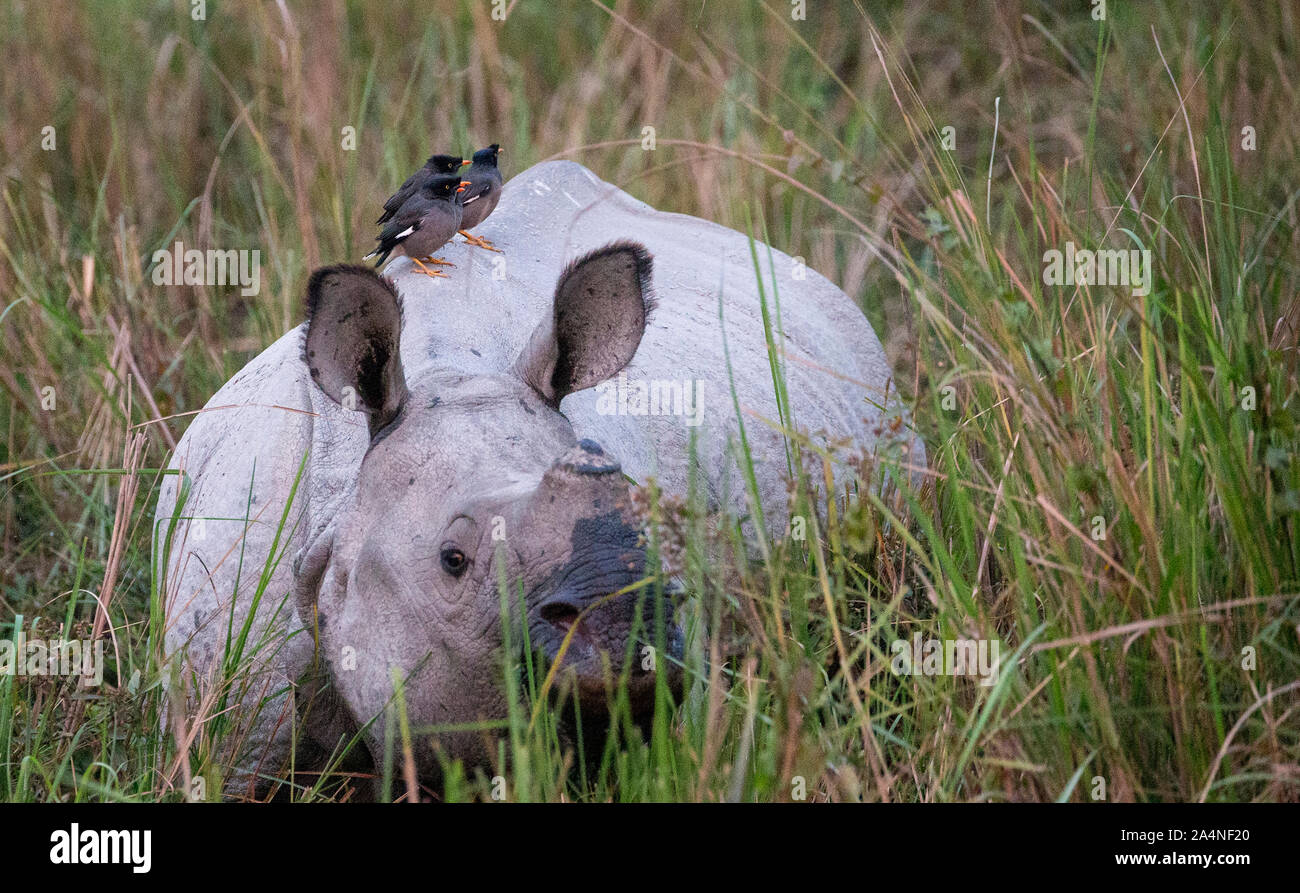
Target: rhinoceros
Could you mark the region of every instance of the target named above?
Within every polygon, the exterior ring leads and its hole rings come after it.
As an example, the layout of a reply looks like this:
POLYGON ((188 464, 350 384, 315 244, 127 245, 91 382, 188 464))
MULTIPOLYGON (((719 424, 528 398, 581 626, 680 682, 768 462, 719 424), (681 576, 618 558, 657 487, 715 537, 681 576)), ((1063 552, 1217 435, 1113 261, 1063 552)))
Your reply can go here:
MULTIPOLYGON (((409 725, 420 730, 505 717, 502 664, 505 641, 518 651, 524 638, 551 660, 570 636, 562 661, 585 716, 605 711, 612 668, 621 667, 631 704, 645 706, 656 681, 643 662, 623 660, 632 638, 665 644, 658 671, 671 675, 683 638, 671 609, 634 586, 646 574, 644 541, 628 486, 653 477, 664 493, 684 495, 692 478, 713 509, 750 516, 756 507, 737 458, 740 420, 757 470, 757 497, 768 527, 780 531, 787 514, 786 466, 752 245, 743 234, 694 217, 657 211, 570 161, 540 163, 508 181, 496 213, 479 228, 501 254, 458 243, 446 247, 448 278, 422 276, 406 258, 390 264, 383 278, 367 268, 343 265, 315 270, 308 287, 308 320, 273 343, 217 392, 178 442, 158 503, 155 546, 165 609, 165 651, 187 686, 186 728, 220 710, 227 726, 228 793, 261 793, 288 768, 306 769, 358 735, 370 766, 383 754, 385 721, 399 685, 409 725), (226 692, 218 687, 235 660, 243 663, 242 683, 226 692)), ((802 431, 871 448, 882 423, 889 368, 879 341, 858 307, 832 283, 779 251, 757 243, 768 307, 779 292, 782 330, 775 334, 794 423, 802 431)), ((484 733, 452 730, 423 739, 413 755, 420 777, 436 778, 443 758, 484 766, 495 751, 484 733)), ((918 444, 901 447, 920 468, 925 456, 918 444)))

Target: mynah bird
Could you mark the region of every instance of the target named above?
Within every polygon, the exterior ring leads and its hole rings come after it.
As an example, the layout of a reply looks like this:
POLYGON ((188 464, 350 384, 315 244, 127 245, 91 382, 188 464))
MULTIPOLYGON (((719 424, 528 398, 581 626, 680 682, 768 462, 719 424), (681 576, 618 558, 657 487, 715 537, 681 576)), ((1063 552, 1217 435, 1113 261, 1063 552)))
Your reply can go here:
POLYGON ((472 235, 467 231, 481 224, 492 213, 499 201, 504 180, 498 166, 498 157, 501 151, 497 143, 474 153, 471 166, 465 177, 470 183, 463 197, 464 211, 459 232, 472 244, 491 250, 500 252, 488 240, 472 235))
POLYGON ((471 183, 455 175, 439 175, 421 187, 396 210, 391 220, 377 239, 378 247, 364 259, 378 256, 376 267, 383 265, 391 255, 410 257, 417 268, 426 275, 446 277, 441 271, 427 269, 429 263, 453 266, 450 262, 431 256, 454 237, 462 221, 462 196, 471 183))
POLYGON ((462 166, 470 164, 469 160, 464 160, 459 156, 437 154, 430 157, 422 167, 409 177, 401 186, 384 204, 384 214, 377 220, 377 224, 384 224, 391 220, 398 210, 409 198, 439 175, 447 175, 457 173, 462 166))

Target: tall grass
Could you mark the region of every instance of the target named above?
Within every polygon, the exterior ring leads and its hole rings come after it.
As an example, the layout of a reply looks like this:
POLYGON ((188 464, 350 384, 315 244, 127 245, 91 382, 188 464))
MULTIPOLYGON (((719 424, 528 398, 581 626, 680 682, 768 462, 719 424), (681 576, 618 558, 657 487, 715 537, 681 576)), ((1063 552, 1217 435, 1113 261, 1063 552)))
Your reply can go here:
MULTIPOLYGON (((534 710, 547 682, 540 665, 522 660, 496 769, 448 768, 440 799, 489 798, 501 770, 511 799, 876 800, 1295 800, 1300 798, 1300 462, 1297 458, 1297 132, 1299 23, 1286 3, 1112 3, 1102 23, 1081 3, 812 4, 801 23, 782 2, 514 4, 504 24, 477 2, 414 18, 408 5, 211 3, 202 23, 181 0, 117 5, 8 4, 1 12, 0 386, 0 632, 110 637, 108 685, 92 693, 60 680, 0 676, 0 798, 178 800, 203 776, 210 791, 227 777, 220 723, 182 751, 159 724, 173 681, 156 658, 160 618, 150 580, 151 511, 166 456, 195 410, 244 363, 300 318, 304 279, 315 265, 360 256, 372 235, 373 208, 430 150, 504 143, 511 173, 545 157, 572 157, 656 207, 713 218, 806 259, 860 302, 885 342, 913 419, 865 455, 852 443, 820 456, 786 403, 782 420, 744 419, 747 425, 786 424, 788 458, 860 470, 857 500, 829 500, 825 476, 796 477, 791 509, 808 523, 804 539, 769 528, 760 556, 747 553, 734 520, 708 517, 698 492, 679 500, 647 490, 653 546, 679 556, 693 631, 680 704, 664 689, 647 737, 617 708, 617 734, 594 756, 564 739, 550 712, 534 710), (151 283, 151 253, 179 238, 189 247, 258 247, 265 259, 262 293, 151 283), (1076 246, 1150 249, 1155 271, 1153 290, 1043 284, 1044 252, 1076 246), (997 681, 890 673, 893 641, 913 637, 998 639, 1004 662, 997 681), (893 442, 915 435, 927 444, 929 468, 908 469, 893 442), (644 125, 656 127, 657 150, 640 150, 644 125), (48 124, 58 147, 40 148, 48 124)), ((397 723, 376 790, 393 799, 406 793, 402 751, 421 730, 397 723)), ((753 254, 770 334, 793 304, 759 245, 753 254)), ((352 781, 345 772, 286 790, 293 799, 347 799, 352 781)), ((228 685, 240 685, 244 654, 227 664, 228 685)), ((783 358, 772 349, 773 386, 780 397, 783 358)))

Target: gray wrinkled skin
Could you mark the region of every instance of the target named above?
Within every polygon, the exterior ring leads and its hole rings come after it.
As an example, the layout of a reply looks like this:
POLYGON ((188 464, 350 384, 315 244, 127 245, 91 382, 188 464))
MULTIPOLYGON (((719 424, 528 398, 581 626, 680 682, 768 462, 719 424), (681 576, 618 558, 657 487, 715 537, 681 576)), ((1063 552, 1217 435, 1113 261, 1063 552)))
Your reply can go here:
MULTIPOLYGON (((639 482, 653 475, 667 493, 686 494, 691 432, 697 437, 698 479, 713 506, 747 514, 744 483, 733 457, 736 423, 724 357, 719 293, 735 387, 757 466, 763 510, 773 530, 785 524, 784 456, 778 433, 762 419, 777 419, 750 250, 743 235, 700 219, 655 211, 569 161, 537 165, 508 181, 497 211, 479 229, 504 255, 453 242, 442 255, 456 264, 445 281, 415 274, 405 258, 386 269, 401 296, 400 356, 368 384, 352 380, 372 340, 398 339, 396 312, 385 311, 385 290, 346 273, 312 318, 315 358, 304 358, 304 325, 281 337, 215 394, 181 439, 172 463, 191 483, 187 503, 177 512, 177 476, 168 476, 160 494, 156 532, 161 541, 178 514, 163 586, 167 620, 166 651, 179 662, 189 695, 188 724, 215 678, 230 634, 247 623, 255 673, 231 718, 240 731, 229 794, 259 793, 267 776, 282 776, 296 728, 299 769, 378 716, 363 740, 377 759, 396 668, 403 682, 412 727, 504 717, 497 562, 526 593, 525 616, 511 616, 514 643, 526 627, 534 645, 552 656, 574 612, 642 576, 643 561, 621 471, 639 482), (701 381, 699 426, 680 415, 602 414, 595 383, 621 370, 630 380, 701 381), (653 259, 653 306, 642 334, 645 306, 631 248, 573 271, 557 317, 557 279, 572 260, 619 239, 642 244, 653 259), (470 567, 457 579, 439 561, 449 542, 464 551, 470 567), (354 303, 367 307, 364 332, 342 310, 354 303), (350 382, 361 402, 344 409, 350 382), (269 575, 255 611, 253 600, 269 564, 269 575)), ((790 257, 772 250, 782 309, 788 388, 797 428, 871 446, 889 371, 880 343, 854 302, 816 272, 796 281, 790 257)), ((574 669, 585 712, 605 702, 600 651, 622 658, 638 607, 624 595, 585 616, 564 663, 574 669)), ((457 732, 436 739, 442 754, 481 763, 488 755, 483 734, 457 732)), ((634 699, 648 697, 654 680, 635 660, 628 684, 634 699)), ((421 776, 436 774, 434 748, 422 742, 415 755, 421 776)), ((680 651, 680 629, 666 631, 670 651, 680 651)), ((925 456, 917 443, 910 460, 921 467, 925 456)), ((758 246, 767 279, 767 248, 758 246)))

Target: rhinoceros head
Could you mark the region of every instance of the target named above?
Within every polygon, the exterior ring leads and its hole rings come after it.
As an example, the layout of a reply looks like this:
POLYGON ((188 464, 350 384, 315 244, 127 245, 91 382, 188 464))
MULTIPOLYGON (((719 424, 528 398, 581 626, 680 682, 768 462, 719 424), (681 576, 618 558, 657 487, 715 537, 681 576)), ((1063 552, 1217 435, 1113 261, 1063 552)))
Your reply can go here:
MULTIPOLYGON (((345 266, 321 269, 311 277, 304 358, 317 385, 334 401, 368 414, 370 441, 351 492, 326 536, 311 546, 298 576, 299 615, 316 634, 336 692, 361 725, 392 708, 396 680, 400 682, 409 722, 418 729, 504 719, 507 714, 502 668, 505 643, 519 656, 525 643, 554 662, 567 636, 559 678, 574 680, 583 717, 604 713, 612 681, 625 680, 634 708, 648 706, 655 678, 643 665, 670 666, 672 660, 643 661, 643 648, 656 642, 655 616, 666 622, 660 641, 680 657, 681 639, 669 604, 655 604, 654 588, 634 585, 645 578, 645 556, 629 501, 629 487, 615 458, 593 440, 579 440, 558 407, 563 396, 618 374, 640 344, 650 307, 651 258, 640 245, 615 242, 572 263, 558 279, 552 314, 537 328, 513 365, 490 375, 429 366, 408 381, 400 355, 402 309, 395 286, 366 268, 345 266)), ((480 732, 434 732, 437 747, 447 756, 483 760, 486 737, 480 732)), ((432 747, 415 754, 422 771, 437 767, 432 747)), ((371 745, 382 741, 383 721, 372 724, 371 745)))

